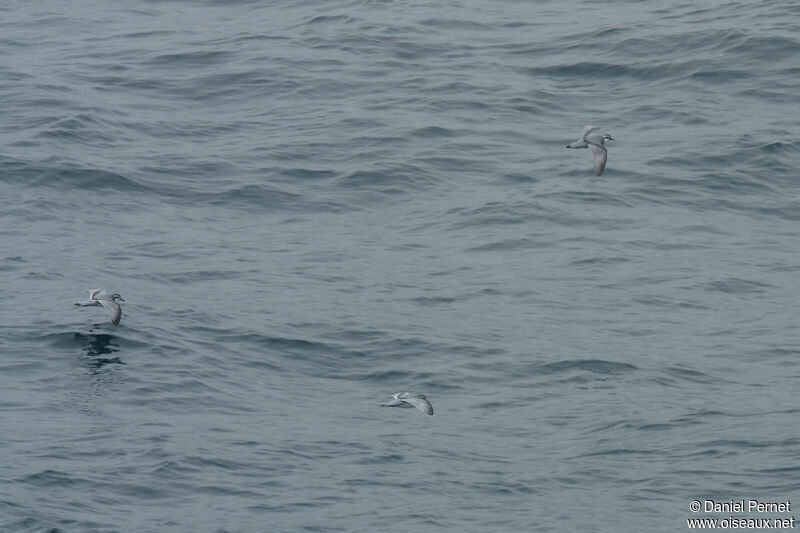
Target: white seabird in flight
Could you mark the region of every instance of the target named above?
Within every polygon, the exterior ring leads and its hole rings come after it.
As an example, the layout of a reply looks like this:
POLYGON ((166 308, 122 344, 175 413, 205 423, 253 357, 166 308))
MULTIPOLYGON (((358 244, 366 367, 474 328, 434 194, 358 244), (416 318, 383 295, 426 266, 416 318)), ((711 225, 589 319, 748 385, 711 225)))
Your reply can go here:
POLYGON ((599 126, 586 126, 583 131, 581 139, 567 145, 567 148, 589 148, 593 154, 594 171, 598 176, 603 173, 607 160, 607 150, 604 146, 606 140, 615 140, 609 133, 599 134, 599 126))
POLYGON ((88 291, 90 295, 88 300, 76 303, 75 306, 103 306, 111 318, 111 323, 116 326, 119 322, 121 317, 121 308, 117 301, 124 301, 118 293, 109 294, 105 289, 95 289, 88 291))
POLYGON ((415 407, 427 414, 432 416, 434 412, 433 407, 426 397, 421 394, 414 394, 407 392, 401 392, 393 394, 393 399, 385 403, 382 403, 381 406, 390 407, 415 407))

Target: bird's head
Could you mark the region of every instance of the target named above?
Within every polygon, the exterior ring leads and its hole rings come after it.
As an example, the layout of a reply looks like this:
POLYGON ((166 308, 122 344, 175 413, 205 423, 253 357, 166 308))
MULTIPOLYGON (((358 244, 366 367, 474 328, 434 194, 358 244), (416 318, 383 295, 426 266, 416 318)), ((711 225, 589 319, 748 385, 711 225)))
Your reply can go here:
POLYGON ((603 141, 610 140, 614 141, 615 139, 609 134, 606 133, 602 135, 602 137, 603 141))

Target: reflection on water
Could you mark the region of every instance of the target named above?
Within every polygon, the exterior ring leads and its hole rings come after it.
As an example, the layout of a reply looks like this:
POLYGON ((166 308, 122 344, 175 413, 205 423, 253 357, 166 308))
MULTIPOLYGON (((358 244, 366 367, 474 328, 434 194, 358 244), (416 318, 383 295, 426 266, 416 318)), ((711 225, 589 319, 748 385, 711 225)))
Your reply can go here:
POLYGON ((82 341, 87 341, 84 348, 87 356, 92 358, 86 362, 90 367, 96 371, 108 364, 124 364, 119 357, 112 355, 119 350, 119 346, 111 341, 114 341, 114 336, 109 334, 93 334, 85 335, 77 332, 75 337, 82 341))
POLYGON ((120 350, 119 341, 114 335, 106 334, 88 334, 75 332, 73 338, 74 344, 84 353, 79 353, 76 362, 73 385, 64 404, 71 408, 90 417, 96 425, 92 431, 106 432, 108 428, 108 417, 104 409, 104 405, 108 398, 116 395, 119 391, 118 387, 121 383, 121 377, 116 366, 125 364, 117 354, 120 350))

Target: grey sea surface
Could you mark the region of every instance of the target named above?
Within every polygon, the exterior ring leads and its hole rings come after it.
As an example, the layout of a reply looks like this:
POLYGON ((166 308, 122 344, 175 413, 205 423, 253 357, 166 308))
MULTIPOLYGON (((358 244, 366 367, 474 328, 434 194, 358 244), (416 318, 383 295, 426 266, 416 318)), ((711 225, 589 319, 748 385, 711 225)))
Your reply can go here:
MULTIPOLYGON (((0 8, 0 532, 508 531, 683 531, 689 519, 731 516, 690 510, 690 501, 800 501, 800 329, 800 124, 800 6, 793 1, 702 1, 312 1, 11 2, 0 8), (614 135, 604 175, 594 176, 589 151, 564 149, 584 123, 614 135), (89 290, 104 287, 124 296, 122 321, 114 328, 102 308, 72 308, 89 290), (392 393, 405 390, 426 394, 436 415, 379 406, 392 393)), ((792 513, 732 513, 745 518, 791 518, 792 513)))

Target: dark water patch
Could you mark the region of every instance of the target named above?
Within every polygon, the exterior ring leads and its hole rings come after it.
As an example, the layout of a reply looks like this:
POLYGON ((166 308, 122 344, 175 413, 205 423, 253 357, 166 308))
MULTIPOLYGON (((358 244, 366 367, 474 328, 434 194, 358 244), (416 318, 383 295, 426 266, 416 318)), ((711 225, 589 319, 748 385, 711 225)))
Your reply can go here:
POLYGON ((15 271, 21 269, 24 265, 28 263, 22 256, 10 256, 3 259, 0 263, 0 272, 6 272, 15 271))
POLYGON ((29 485, 40 487, 54 487, 59 488, 74 487, 86 481, 62 471, 47 469, 24 477, 16 481, 29 485))
POLYGON ((763 353, 768 356, 772 357, 781 358, 785 358, 789 360, 792 360, 800 355, 800 347, 796 348, 772 348, 764 351, 763 353))
POLYGON ((189 283, 205 283, 214 280, 220 281, 223 280, 230 280, 241 279, 243 276, 243 272, 236 270, 198 270, 194 271, 179 272, 172 274, 164 275, 160 278, 169 282, 184 284, 189 283))
POLYGON ((66 118, 61 118, 53 121, 31 137, 34 141, 55 142, 67 142, 91 145, 110 148, 116 144, 111 141, 104 123, 96 118, 95 113, 79 113, 66 118))
POLYGON ((469 248, 464 251, 467 252, 497 252, 501 251, 506 252, 512 252, 519 249, 526 249, 538 246, 535 241, 525 238, 520 239, 512 239, 501 242, 489 243, 469 248))
POLYGON ((713 419, 722 418, 729 416, 729 413, 717 410, 701 410, 678 417, 670 421, 670 425, 681 426, 695 426, 704 424, 713 419))
POLYGON ((580 63, 554 65, 543 67, 525 67, 520 69, 522 73, 535 77, 570 78, 572 79, 589 78, 597 79, 602 78, 631 77, 634 71, 629 67, 609 63, 593 62, 579 62, 580 63))
POLYGON ((181 69, 188 67, 197 67, 206 68, 212 65, 225 62, 234 56, 231 52, 223 50, 203 50, 188 52, 159 54, 143 60, 143 64, 147 65, 164 66, 181 69))
POLYGON ((710 292, 719 292, 731 294, 763 294, 776 287, 770 284, 758 281, 732 278, 713 281, 705 285, 703 289, 710 292))
POLYGON ((244 471, 249 469, 253 466, 246 462, 220 458, 220 457, 197 456, 192 455, 185 457, 182 463, 198 470, 216 469, 230 471, 244 471))
POLYGON ((631 259, 626 257, 590 257, 586 258, 575 259, 568 262, 567 265, 575 267, 594 266, 605 266, 631 262, 631 259))
POLYGON ((242 498, 261 499, 265 496, 263 492, 262 492, 233 486, 207 485, 200 485, 193 489, 199 493, 214 497, 231 497, 242 498))
MULTIPOLYGON (((647 295, 634 298, 635 301, 646 306, 652 306, 664 308, 693 309, 713 311, 714 307, 701 303, 683 300, 679 300, 671 297, 666 297, 651 295, 647 295)), ((631 334, 657 334, 659 330, 647 330, 645 331, 631 332, 631 334)))
POLYGON ((428 189, 434 183, 431 176, 416 164, 402 164, 388 165, 384 168, 378 168, 367 170, 357 170, 339 177, 337 181, 343 188, 361 191, 379 192, 383 195, 406 195, 428 189))
MULTIPOLYGON (((111 94, 121 91, 125 92, 129 91, 137 94, 150 96, 158 103, 139 104, 142 109, 166 108, 165 101, 186 101, 186 89, 185 85, 174 79, 153 75, 131 75, 126 73, 112 74, 113 69, 106 69, 99 73, 85 74, 81 77, 98 92, 111 94)), ((136 111, 136 104, 131 107, 136 111)))
MULTIPOLYGON (((231 72, 216 72, 208 74, 199 75, 193 91, 189 96, 198 101, 215 100, 221 104, 220 98, 225 97, 240 99, 245 91, 251 91, 255 92, 267 90, 272 93, 274 98, 284 97, 302 88, 302 85, 275 78, 259 71, 255 72, 249 69, 242 69, 231 72)), ((227 125, 232 129, 234 125, 227 125)), ((245 125, 240 122, 236 125, 245 125)), ((253 126, 259 123, 254 121, 253 126)))
POLYGON ((125 252, 140 257, 145 257, 156 258, 165 260, 186 261, 194 261, 197 257, 194 252, 189 252, 176 248, 173 243, 166 241, 148 241, 144 242, 138 242, 125 246, 125 252))
POLYGON ((260 43, 265 44, 275 41, 284 41, 291 40, 291 36, 253 32, 239 32, 222 36, 208 40, 207 44, 211 45, 224 44, 244 44, 248 50, 254 44, 260 43))
POLYGON ((284 208, 295 205, 302 199, 301 195, 292 193, 278 189, 274 187, 268 187, 251 184, 227 190, 209 197, 211 205, 215 205, 234 206, 242 203, 257 204, 265 208, 284 208))
POLYGON ((800 154, 800 140, 796 140, 794 141, 774 141, 762 144, 758 144, 755 146, 755 150, 768 154, 785 155, 791 155, 800 154))
POLYGON ((85 362, 88 373, 95 375, 108 371, 112 367, 106 368, 110 365, 123 365, 125 364, 120 357, 107 357, 102 354, 112 353, 109 351, 103 351, 91 349, 87 351, 87 356, 89 356, 85 362))
POLYGON ((715 247, 710 244, 695 244, 687 242, 682 242, 678 241, 674 242, 654 241, 637 239, 625 244, 636 250, 672 251, 689 250, 701 250, 712 249, 715 247))
MULTIPOLYGON (((763 474, 769 474, 782 479, 797 478, 797 474, 800 473, 800 466, 789 466, 774 468, 769 468, 759 471, 763 474)), ((793 442, 789 445, 793 447, 797 445, 797 442, 793 442)))
POLYGON ((344 341, 360 343, 363 342, 371 342, 378 341, 386 336, 387 332, 385 330, 373 329, 348 329, 344 330, 338 330, 330 337, 337 341, 343 342, 344 341))
POLYGON ((725 43, 727 45, 726 52, 743 56, 755 61, 761 61, 768 60, 772 62, 784 59, 795 59, 800 51, 800 41, 795 38, 773 35, 751 35, 732 39, 725 43))
POLYGON ((711 84, 729 84, 749 79, 753 76, 751 71, 742 69, 712 69, 707 70, 698 70, 689 76, 690 79, 711 84))
MULTIPOLYGON (((484 481, 475 484, 475 489, 482 493, 496 495, 503 497, 512 497, 516 496, 542 494, 541 490, 535 488, 528 484, 517 481, 508 481, 500 482, 484 481)), ((498 472, 497 474, 502 474, 498 472)))
POLYGON ((302 339, 278 337, 273 337, 257 334, 237 335, 233 334, 224 338, 222 340, 252 343, 271 348, 290 351, 315 352, 323 352, 331 350, 330 346, 320 342, 309 341, 302 339))
MULTIPOLYGON (((783 81, 776 81, 768 87, 757 85, 742 87, 737 91, 737 95, 746 98, 755 99, 777 105, 783 105, 794 102, 793 95, 794 84, 783 81)), ((796 76, 799 69, 789 69, 785 69, 781 78, 785 77, 796 76)))
POLYGON ((648 450, 624 448, 611 448, 604 450, 584 453, 574 456, 575 459, 579 458, 588 457, 611 456, 617 457, 622 456, 633 456, 641 458, 652 456, 661 456, 662 452, 657 450, 648 450))
POLYGON ((424 296, 426 297, 417 297, 410 299, 415 303, 423 306, 430 307, 435 307, 449 304, 454 303, 458 299, 451 297, 446 297, 440 296, 430 297, 424 296))
POLYGON ((585 427, 583 431, 588 434, 609 432, 613 434, 618 434, 623 431, 631 430, 635 428, 635 424, 631 422, 618 420, 611 421, 607 421, 598 421, 585 427))
MULTIPOLYGON (((758 207, 753 209, 754 213, 766 219, 780 219, 791 222, 796 222, 800 221, 800 201, 794 200, 787 200, 785 205, 776 205, 765 207, 758 207)), ((790 271, 794 271, 796 267, 788 265, 784 265, 780 268, 790 271)))
POLYGON ((446 18, 434 17, 420 20, 418 24, 425 27, 446 30, 459 31, 463 30, 476 31, 490 30, 491 26, 474 20, 470 20, 459 18, 446 18))
POLYGON ((508 174, 504 174, 499 182, 504 185, 532 184, 536 183, 540 181, 540 179, 536 177, 526 173, 512 173, 508 174))
POLYGON ((585 61, 576 63, 555 65, 543 67, 520 67, 521 72, 532 77, 561 78, 569 80, 578 80, 591 79, 593 84, 598 79, 614 80, 619 79, 629 79, 639 81, 658 81, 669 79, 693 78, 706 62, 698 60, 690 60, 692 61, 660 62, 645 66, 585 61))
MULTIPOLYGON (((436 375, 429 371, 422 369, 415 369, 414 371, 378 370, 365 369, 363 365, 357 364, 357 360, 348 360, 344 363, 334 368, 327 370, 322 375, 327 378, 334 379, 363 381, 379 383, 414 383, 420 386, 428 386, 436 375)), ((380 358, 371 354, 365 355, 361 359, 376 359, 380 358)), ((387 366, 385 360, 379 363, 387 366)), ((408 360, 413 360, 416 358, 409 356, 408 360)))
POLYGON ((408 134, 411 136, 421 138, 449 138, 457 136, 459 133, 451 129, 437 126, 427 126, 413 130, 408 134))
POLYGON ((407 383, 416 381, 414 372, 409 371, 389 370, 381 371, 364 372, 360 379, 371 382, 380 383, 407 383))
POLYGON ((642 431, 646 431, 661 432, 671 430, 675 428, 671 423, 649 423, 640 425, 637 429, 642 431))
POLYGON ((34 271, 28 271, 24 276, 30 280, 41 281, 48 281, 53 280, 61 276, 56 273, 52 272, 34 271))
POLYGON ((305 212, 309 211, 335 213, 350 211, 354 209, 353 205, 334 201, 311 201, 304 195, 284 190, 277 187, 252 184, 248 184, 218 192, 206 192, 195 187, 189 188, 178 188, 167 185, 159 185, 159 189, 173 201, 189 205, 195 205, 199 203, 216 206, 228 209, 242 209, 253 210, 257 212, 274 211, 286 211, 305 212))
POLYGON ((556 374, 575 371, 575 370, 592 372, 601 374, 618 375, 639 370, 635 365, 604 360, 587 359, 585 360, 568 360, 542 364, 537 366, 537 372, 544 375, 556 374))
POLYGON ((5 531, 19 533, 70 533, 73 531, 101 531, 111 533, 119 533, 121 530, 113 526, 88 520, 73 520, 61 518, 57 519, 49 519, 28 517, 7 522, 0 521, 0 526, 5 531), (54 522, 62 524, 62 527, 52 527, 54 522))
MULTIPOLYGON (((127 350, 148 347, 145 343, 123 337, 117 334, 107 333, 60 332, 28 336, 27 340, 32 343, 43 344, 54 350, 74 352, 79 349, 83 354, 84 362, 90 369, 99 370, 107 364, 125 364, 118 354, 123 350, 127 350)), ((101 330, 107 330, 114 327, 107 323, 99 323, 86 329, 97 328, 101 330)))
POLYGON ((322 180, 333 179, 339 175, 337 172, 326 169, 315 169, 299 167, 294 168, 284 168, 278 170, 278 174, 291 181, 322 180))
POLYGON ((706 373, 693 369, 684 367, 672 366, 668 366, 663 369, 663 373, 667 376, 674 378, 676 378, 678 383, 691 382, 703 384, 720 383, 720 378, 716 376, 712 376, 706 373))
POLYGON ((727 236, 733 235, 729 228, 723 226, 703 224, 690 224, 676 228, 678 233, 684 235, 695 235, 702 234, 714 237, 727 236))
POLYGON ((70 190, 78 189, 86 191, 114 191, 128 193, 145 193, 152 192, 151 188, 131 177, 116 172, 94 168, 64 166, 60 167, 40 167, 35 178, 31 184, 40 187, 52 187, 63 190, 70 190))
MULTIPOLYGON (((397 453, 381 453, 361 458, 355 460, 353 464, 368 465, 374 465, 378 466, 395 463, 403 463, 408 460, 405 455, 397 453)), ((360 479, 346 481, 345 483, 349 486, 370 486, 381 487, 385 484, 379 481, 376 481, 360 479)))
POLYGON ((716 453, 726 455, 737 455, 741 454, 743 450, 761 449, 771 447, 772 443, 768 441, 758 441, 750 439, 714 439, 712 440, 699 442, 697 447, 700 453, 716 453))
POLYGON ((78 346, 84 346, 87 342, 90 343, 98 341, 105 343, 109 343, 119 337, 111 334, 89 334, 73 331, 62 331, 64 332, 49 333, 30 335, 28 339, 34 342, 43 342, 54 348, 72 348, 78 346))
POLYGON ((337 15, 321 15, 315 16, 303 23, 303 25, 336 24, 350 24, 363 21, 362 19, 348 15, 342 14, 337 15))

